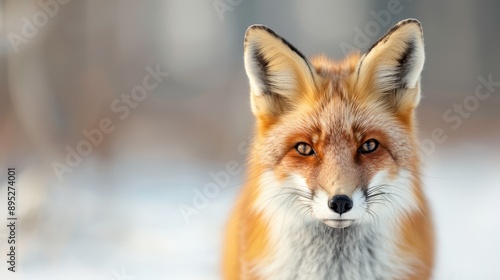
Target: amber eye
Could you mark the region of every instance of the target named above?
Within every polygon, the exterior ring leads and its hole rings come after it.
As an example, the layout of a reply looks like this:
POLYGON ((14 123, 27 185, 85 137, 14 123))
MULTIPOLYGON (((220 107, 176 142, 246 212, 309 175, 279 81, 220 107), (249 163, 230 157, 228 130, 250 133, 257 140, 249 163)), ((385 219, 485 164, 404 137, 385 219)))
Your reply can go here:
POLYGON ((370 139, 363 143, 359 149, 359 152, 363 154, 366 154, 374 152, 378 147, 379 146, 379 142, 378 141, 374 139, 370 139))
POLYGON ((298 142, 300 143, 296 144, 295 148, 298 153, 303 156, 311 156, 315 154, 315 152, 312 147, 308 144, 303 142, 298 142))

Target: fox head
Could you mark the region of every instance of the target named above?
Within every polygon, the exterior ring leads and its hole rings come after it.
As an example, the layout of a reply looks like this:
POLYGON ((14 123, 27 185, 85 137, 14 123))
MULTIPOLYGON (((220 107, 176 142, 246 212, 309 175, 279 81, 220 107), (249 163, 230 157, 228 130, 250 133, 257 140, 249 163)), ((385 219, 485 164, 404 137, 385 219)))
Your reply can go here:
POLYGON ((321 56, 310 61, 289 43, 267 27, 260 25, 251 25, 246 32, 244 46, 244 62, 251 89, 251 109, 256 118, 257 130, 252 157, 252 165, 259 170, 259 201, 255 207, 264 212, 270 208, 284 207, 307 222, 321 222, 333 228, 339 228, 373 222, 418 210, 418 202, 420 195, 418 172, 419 168, 418 148, 416 142, 414 112, 420 100, 420 77, 424 62, 424 48, 422 28, 418 20, 408 19, 397 23, 363 55, 351 54, 341 62, 333 62, 321 56))

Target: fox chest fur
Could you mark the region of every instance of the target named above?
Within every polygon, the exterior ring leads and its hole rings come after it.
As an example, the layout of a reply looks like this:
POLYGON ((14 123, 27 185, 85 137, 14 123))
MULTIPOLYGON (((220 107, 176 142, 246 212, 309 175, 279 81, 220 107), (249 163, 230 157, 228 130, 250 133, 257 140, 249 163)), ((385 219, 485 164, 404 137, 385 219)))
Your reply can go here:
POLYGON ((382 232, 376 228, 349 227, 344 229, 334 229, 319 223, 312 223, 306 226, 292 227, 290 231, 282 234, 280 239, 275 244, 274 255, 253 268, 256 273, 264 279, 340 279, 394 279, 398 276, 404 276, 409 270, 412 264, 407 260, 398 258, 395 251, 394 236, 385 236, 386 232, 382 232))

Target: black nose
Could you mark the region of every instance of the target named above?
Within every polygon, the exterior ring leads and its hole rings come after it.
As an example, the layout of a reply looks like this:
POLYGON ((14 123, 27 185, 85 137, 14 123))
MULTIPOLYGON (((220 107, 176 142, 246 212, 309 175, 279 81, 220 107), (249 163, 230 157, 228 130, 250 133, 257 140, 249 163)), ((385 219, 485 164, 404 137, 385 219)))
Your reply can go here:
POLYGON ((329 200, 328 204, 329 208, 333 210, 333 211, 342 215, 342 214, 347 212, 352 209, 353 205, 352 201, 348 196, 344 195, 335 195, 329 200))

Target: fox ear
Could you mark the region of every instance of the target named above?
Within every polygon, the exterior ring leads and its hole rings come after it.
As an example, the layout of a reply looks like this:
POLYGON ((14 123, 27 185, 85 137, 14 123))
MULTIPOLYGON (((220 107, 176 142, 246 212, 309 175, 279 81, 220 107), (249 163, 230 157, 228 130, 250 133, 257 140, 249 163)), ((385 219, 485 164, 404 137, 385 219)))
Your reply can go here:
POLYGON ((415 19, 406 19, 396 24, 363 55, 358 63, 356 88, 361 92, 372 95, 375 94, 389 94, 389 98, 395 106, 411 109, 418 105, 420 98, 420 76, 423 68, 425 57, 422 28, 420 22, 415 19))
POLYGON ((313 92, 315 75, 310 64, 304 56, 293 46, 270 29, 262 25, 251 25, 246 32, 244 46, 244 57, 245 69, 250 82, 252 111, 257 117, 275 118, 294 107, 305 97, 313 92))

